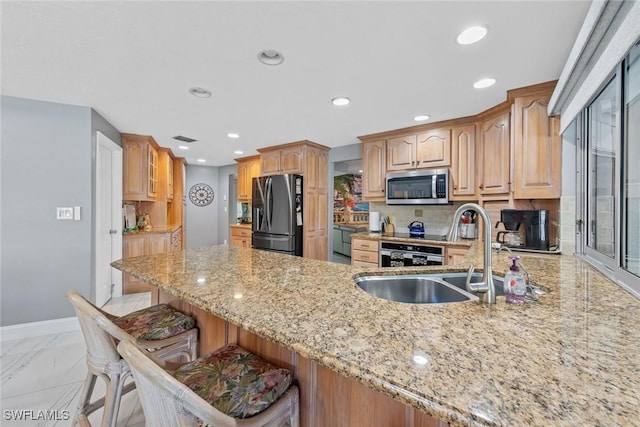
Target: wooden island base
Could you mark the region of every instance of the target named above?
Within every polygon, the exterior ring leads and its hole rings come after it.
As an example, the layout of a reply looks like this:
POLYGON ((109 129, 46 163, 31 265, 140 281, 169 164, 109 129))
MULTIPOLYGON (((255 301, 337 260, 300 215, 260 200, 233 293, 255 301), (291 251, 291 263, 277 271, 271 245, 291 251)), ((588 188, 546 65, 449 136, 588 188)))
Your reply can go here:
POLYGON ((166 303, 196 319, 196 325, 199 329, 199 355, 205 354, 230 343, 235 343, 277 365, 291 370, 300 391, 300 425, 306 427, 316 427, 337 426, 354 427, 361 426, 372 427, 376 426, 385 427, 395 426, 402 427, 442 427, 448 424, 322 366, 292 351, 244 330, 222 319, 169 294, 159 291, 157 300, 161 303, 166 303))

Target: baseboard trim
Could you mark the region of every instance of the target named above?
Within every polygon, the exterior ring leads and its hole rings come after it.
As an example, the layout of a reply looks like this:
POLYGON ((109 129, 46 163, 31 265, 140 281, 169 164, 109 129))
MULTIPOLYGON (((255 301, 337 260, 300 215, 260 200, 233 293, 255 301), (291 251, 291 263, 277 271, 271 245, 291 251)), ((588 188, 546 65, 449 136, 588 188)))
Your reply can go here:
POLYGON ((79 322, 76 317, 65 318, 43 321, 26 323, 0 327, 0 342, 12 340, 42 336, 74 331, 80 330, 79 322))

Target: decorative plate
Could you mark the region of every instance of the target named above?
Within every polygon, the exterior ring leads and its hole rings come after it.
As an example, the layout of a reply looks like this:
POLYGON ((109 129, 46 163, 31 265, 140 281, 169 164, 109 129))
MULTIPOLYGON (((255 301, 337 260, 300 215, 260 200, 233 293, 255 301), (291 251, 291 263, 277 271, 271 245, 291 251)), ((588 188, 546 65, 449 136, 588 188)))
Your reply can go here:
POLYGON ((203 183, 199 183, 192 186, 189 191, 189 197, 192 203, 197 206, 207 206, 213 201, 214 197, 214 192, 211 186, 207 184, 203 183))

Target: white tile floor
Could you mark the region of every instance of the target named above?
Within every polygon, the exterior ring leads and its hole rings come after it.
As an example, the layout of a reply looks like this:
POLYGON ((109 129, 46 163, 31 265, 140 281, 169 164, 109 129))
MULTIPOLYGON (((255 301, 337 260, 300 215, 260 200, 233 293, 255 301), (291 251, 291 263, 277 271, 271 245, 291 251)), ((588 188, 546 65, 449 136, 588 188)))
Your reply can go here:
MULTIPOLYGON (((80 389, 87 372, 85 357, 86 350, 81 331, 75 331, 50 336, 3 341, 0 356, 0 406, 2 413, 0 423, 2 427, 54 426, 61 427, 71 425, 71 420, 65 420, 65 411, 73 418, 78 401, 80 389), (34 411, 31 420, 12 420, 9 411, 34 411), (58 420, 44 420, 38 417, 37 411, 59 411, 47 413, 57 415, 58 420)), ((118 418, 118 427, 144 427, 144 416, 135 390, 123 397, 118 418)), ((104 310, 119 316, 150 305, 150 293, 141 293, 114 298, 105 305, 104 310)), ((89 417, 93 426, 99 425, 102 410, 98 410, 89 417)), ((104 391, 103 383, 99 379, 94 394, 100 396, 104 391)))

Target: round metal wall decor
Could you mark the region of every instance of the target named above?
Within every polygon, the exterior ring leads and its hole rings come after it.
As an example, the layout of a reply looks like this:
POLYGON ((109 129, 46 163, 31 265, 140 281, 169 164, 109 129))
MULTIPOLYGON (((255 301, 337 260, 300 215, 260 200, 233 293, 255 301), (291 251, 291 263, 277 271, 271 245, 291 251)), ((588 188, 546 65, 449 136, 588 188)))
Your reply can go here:
POLYGON ((192 186, 189 191, 189 197, 191 201, 194 205, 202 207, 209 205, 213 201, 214 197, 214 192, 211 186, 207 184, 203 183, 199 183, 192 186))

